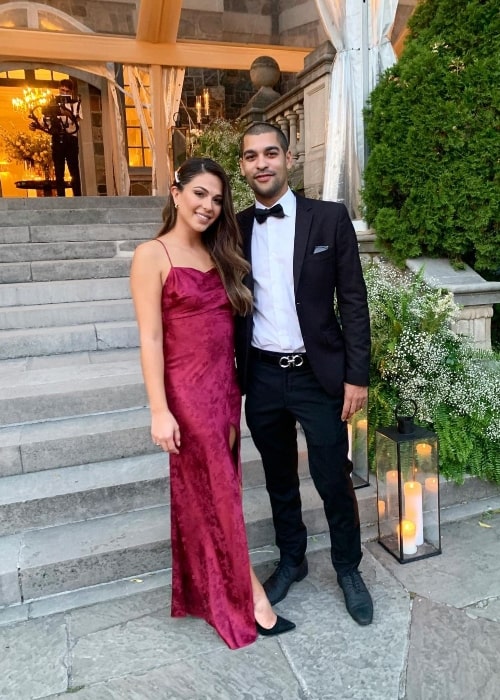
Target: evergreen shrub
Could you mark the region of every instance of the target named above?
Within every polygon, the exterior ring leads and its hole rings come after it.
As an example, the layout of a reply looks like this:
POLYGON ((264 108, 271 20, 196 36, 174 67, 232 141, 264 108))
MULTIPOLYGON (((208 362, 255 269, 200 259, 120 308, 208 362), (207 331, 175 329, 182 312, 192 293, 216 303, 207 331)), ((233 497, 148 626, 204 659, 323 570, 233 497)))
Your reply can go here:
POLYGON ((409 23, 410 34, 401 57, 395 65, 385 73, 371 95, 366 114, 366 130, 370 153, 364 175, 365 184, 362 192, 365 218, 375 228, 379 242, 391 259, 400 265, 410 256, 448 257, 455 265, 465 260, 477 270, 500 270, 500 128, 499 113, 500 59, 500 14, 497 0, 422 0, 409 23))

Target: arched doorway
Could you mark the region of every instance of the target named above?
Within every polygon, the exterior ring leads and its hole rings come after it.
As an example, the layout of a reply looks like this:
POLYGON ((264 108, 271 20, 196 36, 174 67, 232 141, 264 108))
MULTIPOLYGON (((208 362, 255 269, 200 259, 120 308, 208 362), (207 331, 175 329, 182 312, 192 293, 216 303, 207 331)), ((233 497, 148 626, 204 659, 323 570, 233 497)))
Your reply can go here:
MULTIPOLYGON (((82 178, 83 193, 89 195, 129 194, 129 181, 124 142, 124 133, 120 103, 116 89, 113 64, 98 64, 60 65, 25 63, 13 60, 0 64, 0 111, 10 109, 11 102, 10 89, 17 88, 22 94, 22 86, 56 87, 60 75, 68 75, 77 82, 77 92, 81 95, 83 114, 79 132, 80 155, 80 166, 82 178), (2 95, 2 88, 7 88, 6 94, 2 95)), ((63 12, 39 3, 16 1, 0 6, 0 26, 10 26, 51 31, 67 31, 91 33, 90 29, 63 12)), ((7 179, 9 169, 0 154, 2 180, 7 179)), ((15 119, 11 109, 11 121, 17 122, 14 128, 21 128, 22 124, 19 119, 15 119)), ((9 123, 4 112, 2 123, 9 123)))

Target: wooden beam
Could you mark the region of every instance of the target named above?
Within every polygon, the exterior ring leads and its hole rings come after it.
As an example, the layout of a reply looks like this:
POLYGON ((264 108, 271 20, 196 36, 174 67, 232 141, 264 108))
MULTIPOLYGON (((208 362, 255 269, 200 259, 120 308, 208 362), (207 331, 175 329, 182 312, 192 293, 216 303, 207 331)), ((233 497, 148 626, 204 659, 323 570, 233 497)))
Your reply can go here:
POLYGON ((156 44, 149 42, 140 42, 135 39, 93 34, 76 34, 0 28, 0 61, 13 59, 55 63, 113 62, 125 64, 144 65, 154 64, 166 66, 197 67, 243 70, 249 70, 252 63, 257 57, 264 55, 273 57, 277 62, 282 72, 297 72, 302 71, 304 59, 313 49, 270 45, 235 44, 223 43, 186 41, 156 44))
POLYGON ((176 42, 182 6, 182 0, 141 0, 139 10, 136 36, 137 40, 158 43, 174 44, 176 42))

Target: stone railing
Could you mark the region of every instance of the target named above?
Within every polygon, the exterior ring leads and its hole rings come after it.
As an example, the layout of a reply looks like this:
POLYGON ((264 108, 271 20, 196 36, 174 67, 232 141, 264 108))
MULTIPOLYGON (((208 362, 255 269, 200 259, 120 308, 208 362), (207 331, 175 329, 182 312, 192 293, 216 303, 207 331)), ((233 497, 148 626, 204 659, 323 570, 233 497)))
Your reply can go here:
POLYGON ((454 331, 459 334, 468 336, 472 338, 476 347, 484 349, 491 349, 491 319, 493 315, 493 304, 500 303, 500 283, 487 281, 466 264, 464 269, 455 270, 447 259, 422 258, 406 260, 407 268, 416 273, 423 269, 423 278, 429 285, 446 289, 452 293, 455 301, 461 308, 460 316, 454 325, 454 331))

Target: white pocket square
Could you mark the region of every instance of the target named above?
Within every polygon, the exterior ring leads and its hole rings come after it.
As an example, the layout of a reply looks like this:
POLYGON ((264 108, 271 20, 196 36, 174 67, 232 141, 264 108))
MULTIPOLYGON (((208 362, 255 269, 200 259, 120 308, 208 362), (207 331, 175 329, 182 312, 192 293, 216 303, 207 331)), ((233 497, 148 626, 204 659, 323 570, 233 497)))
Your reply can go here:
POLYGON ((313 254, 315 254, 323 252, 329 249, 329 246, 327 245, 318 245, 314 247, 313 254))

